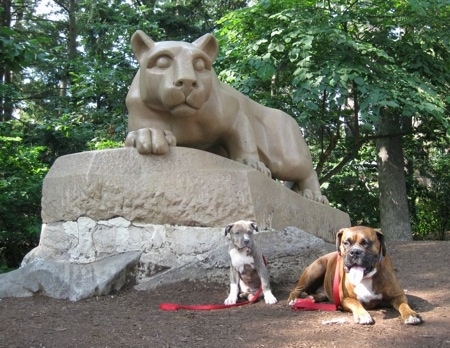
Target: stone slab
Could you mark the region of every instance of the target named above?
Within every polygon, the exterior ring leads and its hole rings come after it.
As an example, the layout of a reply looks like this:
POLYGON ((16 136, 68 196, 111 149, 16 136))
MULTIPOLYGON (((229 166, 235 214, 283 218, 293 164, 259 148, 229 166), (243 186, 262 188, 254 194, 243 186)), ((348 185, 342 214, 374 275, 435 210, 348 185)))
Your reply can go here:
POLYGON ((61 221, 75 221, 80 217, 88 217, 96 221, 121 217, 135 224, 165 224, 185 226, 212 227, 223 227, 232 222, 243 219, 256 221, 262 229, 281 230, 288 226, 296 226, 329 242, 334 242, 334 235, 340 228, 350 226, 349 214, 304 198, 254 169, 250 167, 207 152, 189 148, 175 147, 165 156, 149 155, 141 155, 133 148, 126 148, 86 152, 63 156, 57 159, 44 180, 42 198, 42 218, 44 223, 51 223, 61 221))

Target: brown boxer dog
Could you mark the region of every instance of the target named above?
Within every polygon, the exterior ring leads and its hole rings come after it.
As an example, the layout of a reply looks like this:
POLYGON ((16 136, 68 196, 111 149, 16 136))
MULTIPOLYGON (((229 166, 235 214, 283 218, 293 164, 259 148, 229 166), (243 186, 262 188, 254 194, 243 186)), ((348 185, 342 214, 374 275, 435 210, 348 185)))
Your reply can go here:
POLYGON ((379 305, 389 305, 399 311, 404 324, 416 325, 422 323, 420 316, 409 307, 406 296, 395 275, 390 257, 386 255, 386 250, 383 233, 373 228, 361 226, 340 229, 336 236, 336 245, 339 253, 333 252, 321 257, 308 266, 301 276, 295 289, 291 293, 288 300, 289 304, 293 304, 296 298, 311 296, 318 302, 326 300, 334 301, 333 296, 333 283, 336 266, 340 269, 339 295, 342 309, 353 312, 354 322, 361 324, 373 324, 374 320, 366 309, 371 309, 379 305))

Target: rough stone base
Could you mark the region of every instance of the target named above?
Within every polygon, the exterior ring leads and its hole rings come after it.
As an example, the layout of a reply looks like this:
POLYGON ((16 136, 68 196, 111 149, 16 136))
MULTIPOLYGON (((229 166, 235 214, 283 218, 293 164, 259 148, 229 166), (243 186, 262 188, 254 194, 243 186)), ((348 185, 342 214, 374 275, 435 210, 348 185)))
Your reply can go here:
POLYGON ((23 259, 23 268, 0 277, 0 297, 10 296, 15 292, 28 295, 40 291, 51 297, 77 299, 107 292, 124 284, 114 280, 125 279, 123 274, 133 274, 137 289, 151 289, 161 284, 186 279, 212 279, 227 282, 228 272, 228 242, 224 235, 224 228, 227 224, 243 219, 256 221, 262 232, 255 236, 260 248, 269 260, 273 281, 295 281, 304 267, 315 258, 333 249, 334 235, 338 229, 351 225, 348 215, 338 210, 306 199, 248 166, 199 150, 176 147, 166 156, 141 156, 132 148, 128 148, 80 153, 61 157, 52 166, 43 183, 42 210, 43 226, 39 245, 23 259), (140 256, 133 261, 121 259, 120 255, 136 255, 140 256), (102 280, 103 285, 94 283, 100 282, 100 275, 109 274, 110 281, 102 280), (122 260, 122 266, 111 260, 122 260), (107 271, 114 264, 114 272, 107 271), (34 272, 34 279, 28 276, 34 272), (90 271, 93 277, 86 277, 90 271))
MULTIPOLYGON (((48 261, 53 263, 66 264, 89 265, 110 256, 131 252, 139 252, 139 257, 134 274, 138 289, 151 289, 163 284, 188 279, 214 280, 227 282, 229 262, 228 252, 230 241, 224 234, 224 228, 209 228, 165 225, 135 225, 122 218, 96 222, 89 218, 83 217, 74 222, 61 222, 43 225, 40 245, 27 254, 22 263, 25 267, 37 261, 48 261)), ((255 241, 271 264, 273 282, 296 281, 302 269, 319 255, 335 249, 334 245, 294 227, 289 227, 282 231, 262 231, 255 235, 255 241)))
POLYGON ((207 152, 189 148, 175 147, 165 156, 141 155, 133 148, 126 148, 78 153, 58 158, 45 178, 43 186, 42 209, 43 224, 61 221, 74 221, 83 216, 88 217, 95 221, 108 220, 115 217, 122 217, 132 223, 208 227, 223 227, 232 222, 243 219, 256 221, 262 229, 281 230, 288 226, 295 226, 333 243, 334 235, 340 228, 350 226, 350 220, 347 214, 322 204, 304 198, 254 169, 250 167, 207 152))

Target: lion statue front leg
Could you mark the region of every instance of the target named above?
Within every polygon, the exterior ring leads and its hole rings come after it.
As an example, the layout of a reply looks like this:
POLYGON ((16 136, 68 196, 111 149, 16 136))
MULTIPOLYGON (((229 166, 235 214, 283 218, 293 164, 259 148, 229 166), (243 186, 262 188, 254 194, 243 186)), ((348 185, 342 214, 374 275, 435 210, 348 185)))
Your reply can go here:
POLYGON ((127 135, 125 142, 125 146, 130 147, 135 147, 140 154, 150 154, 163 155, 168 153, 171 146, 176 146, 176 138, 172 132, 168 130, 164 130, 153 128, 144 128, 134 131, 130 131, 127 135))

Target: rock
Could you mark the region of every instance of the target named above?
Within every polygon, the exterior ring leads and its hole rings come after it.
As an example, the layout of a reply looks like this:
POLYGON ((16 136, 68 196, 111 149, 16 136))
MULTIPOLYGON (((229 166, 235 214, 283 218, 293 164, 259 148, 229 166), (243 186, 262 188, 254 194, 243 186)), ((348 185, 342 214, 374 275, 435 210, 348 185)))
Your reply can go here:
MULTIPOLYGON (((288 282, 295 284, 304 268, 319 256, 327 253, 336 250, 335 244, 328 243, 321 239, 294 227, 289 227, 282 231, 265 231, 257 233, 254 237, 259 249, 261 250, 268 263, 270 271, 271 280, 275 282, 288 282)), ((226 245, 221 245, 211 250, 199 260, 171 268, 154 276, 147 280, 139 282, 134 288, 138 290, 151 290, 163 284, 167 284, 176 282, 187 279, 194 279, 210 281, 218 281, 228 285, 229 265, 229 242, 227 241, 226 245)))
POLYGON ((138 251, 131 251, 120 254, 110 256, 91 263, 83 264, 68 262, 60 262, 49 260, 36 259, 23 267, 8 273, 0 274, 0 297, 27 297, 39 293, 50 297, 75 301, 97 295, 105 295, 113 291, 117 291, 127 284, 134 281, 136 268, 142 252, 138 251))
POLYGON ((189 148, 175 147, 165 156, 141 155, 133 148, 127 148, 79 153, 58 158, 44 179, 42 197, 42 229, 39 246, 26 255, 19 270, 0 275, 0 297, 15 296, 30 296, 37 292, 53 297, 76 300, 117 290, 132 280, 137 283, 136 288, 141 290, 152 289, 159 285, 187 279, 219 280, 228 283, 228 242, 224 235, 225 225, 245 218, 257 222, 260 232, 255 238, 269 261, 273 281, 296 281, 303 268, 316 257, 334 249, 334 237, 337 230, 351 225, 346 213, 304 198, 249 166, 206 152, 189 148))
POLYGON ((64 156, 58 158, 45 178, 43 185, 42 210, 43 223, 51 223, 61 221, 75 221, 81 217, 87 217, 95 221, 108 220, 119 216, 133 224, 144 224, 210 227, 223 227, 232 222, 243 219, 256 221, 261 229, 280 230, 288 226, 296 226, 330 242, 334 242, 334 235, 340 228, 350 226, 350 220, 347 214, 323 204, 305 198, 285 187, 249 166, 207 152, 189 148, 173 147, 166 156, 148 155, 140 155, 135 148, 126 148, 78 153, 64 156))

